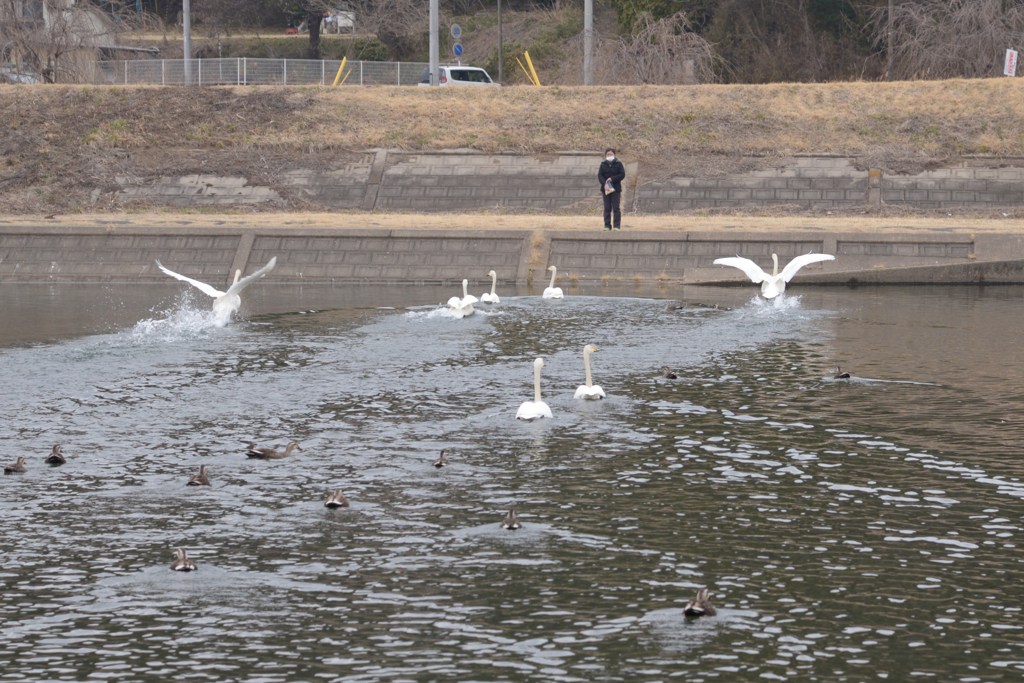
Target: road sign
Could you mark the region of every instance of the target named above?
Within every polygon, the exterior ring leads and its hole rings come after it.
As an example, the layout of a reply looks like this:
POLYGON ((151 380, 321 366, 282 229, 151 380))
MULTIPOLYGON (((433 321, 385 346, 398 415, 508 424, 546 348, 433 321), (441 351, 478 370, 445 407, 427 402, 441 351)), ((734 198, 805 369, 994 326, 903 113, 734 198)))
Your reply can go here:
POLYGON ((462 44, 457 42, 452 46, 453 53, 455 57, 461 57, 464 51, 462 44))
POLYGON ((1015 76, 1016 66, 1017 68, 1018 51, 1011 49, 1006 50, 1004 65, 1004 76, 1015 76))
POLYGON ((453 24, 450 29, 451 35, 456 40, 460 38, 462 34, 462 30, 460 24, 453 24))

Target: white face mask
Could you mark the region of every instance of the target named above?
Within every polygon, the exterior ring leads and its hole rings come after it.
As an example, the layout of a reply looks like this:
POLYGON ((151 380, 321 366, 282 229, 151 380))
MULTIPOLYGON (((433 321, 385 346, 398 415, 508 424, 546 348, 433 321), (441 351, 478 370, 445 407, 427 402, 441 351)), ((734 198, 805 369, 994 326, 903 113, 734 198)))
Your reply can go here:
POLYGON ((614 155, 610 155, 606 157, 606 160, 609 161, 609 162, 614 160, 615 159, 614 155))

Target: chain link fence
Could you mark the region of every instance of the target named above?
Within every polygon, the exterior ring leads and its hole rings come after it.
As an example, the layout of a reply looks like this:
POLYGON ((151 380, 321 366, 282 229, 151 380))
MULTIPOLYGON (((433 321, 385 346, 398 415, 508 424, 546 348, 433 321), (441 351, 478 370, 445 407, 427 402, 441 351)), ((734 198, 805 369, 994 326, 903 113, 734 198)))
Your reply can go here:
MULTIPOLYGON (((314 60, 247 58, 193 59, 189 61, 192 85, 329 85, 334 82, 341 64, 340 60, 314 60)), ((133 84, 186 85, 185 59, 161 59, 157 60, 115 60, 99 62, 97 82, 107 84, 133 84)), ((416 85, 429 64, 413 62, 378 62, 357 60, 346 62, 342 85, 416 85)))

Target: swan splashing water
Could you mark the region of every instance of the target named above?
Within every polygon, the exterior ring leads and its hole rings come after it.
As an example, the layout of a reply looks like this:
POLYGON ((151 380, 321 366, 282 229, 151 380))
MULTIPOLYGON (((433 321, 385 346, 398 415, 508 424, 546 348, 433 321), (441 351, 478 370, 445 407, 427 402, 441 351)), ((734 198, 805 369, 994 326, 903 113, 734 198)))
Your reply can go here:
POLYGON ((746 274, 754 284, 761 283, 761 295, 768 299, 772 299, 780 295, 785 291, 786 285, 800 269, 809 264, 824 261, 834 260, 834 255, 811 253, 798 256, 793 259, 779 272, 777 254, 772 253, 773 269, 771 274, 764 272, 755 262, 739 256, 719 258, 712 261, 716 265, 723 265, 737 268, 746 274))
POLYGON ((463 297, 452 296, 448 301, 447 306, 450 312, 457 318, 463 318, 472 315, 475 311, 473 304, 479 301, 475 296, 468 294, 468 280, 464 278, 462 282, 463 292, 463 297))
POLYGON ((207 284, 170 270, 157 261, 157 265, 162 272, 174 278, 188 283, 214 299, 213 308, 214 317, 218 326, 225 326, 241 306, 240 294, 251 283, 264 276, 276 266, 276 255, 264 266, 250 275, 240 279, 241 271, 236 271, 233 283, 225 293, 207 284))

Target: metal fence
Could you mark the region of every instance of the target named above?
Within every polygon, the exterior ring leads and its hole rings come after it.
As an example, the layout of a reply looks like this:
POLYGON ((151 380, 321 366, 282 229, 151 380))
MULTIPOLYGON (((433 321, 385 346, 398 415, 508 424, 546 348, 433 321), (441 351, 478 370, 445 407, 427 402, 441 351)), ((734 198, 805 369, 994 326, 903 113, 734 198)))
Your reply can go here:
MULTIPOLYGON (((215 59, 190 59, 191 80, 193 85, 329 85, 333 83, 341 64, 340 60, 314 60, 247 58, 215 59)), ((100 61, 98 65, 98 82, 110 84, 138 84, 185 85, 185 59, 161 59, 157 60, 122 60, 100 61)), ((428 63, 398 62, 347 61, 342 85, 416 85, 424 71, 428 69, 428 63)))

